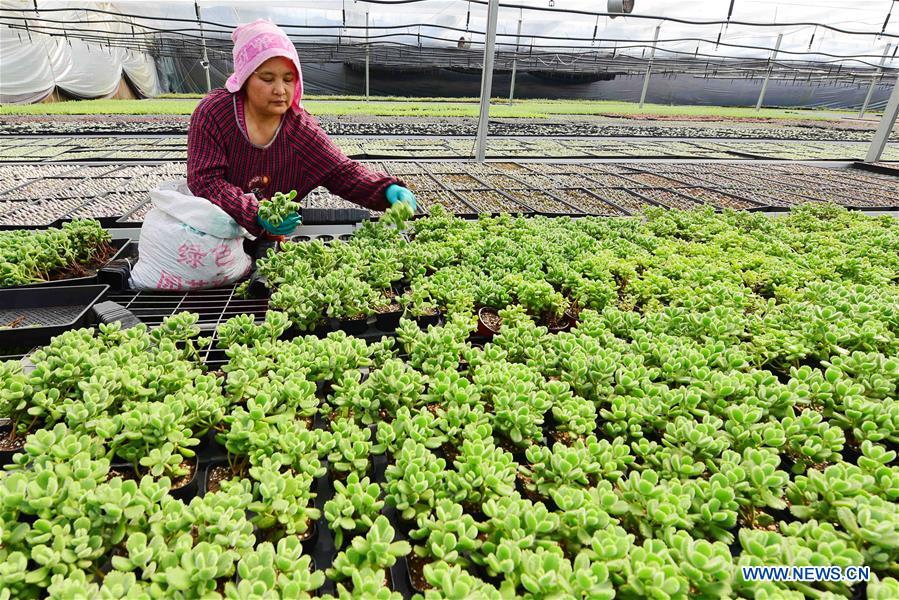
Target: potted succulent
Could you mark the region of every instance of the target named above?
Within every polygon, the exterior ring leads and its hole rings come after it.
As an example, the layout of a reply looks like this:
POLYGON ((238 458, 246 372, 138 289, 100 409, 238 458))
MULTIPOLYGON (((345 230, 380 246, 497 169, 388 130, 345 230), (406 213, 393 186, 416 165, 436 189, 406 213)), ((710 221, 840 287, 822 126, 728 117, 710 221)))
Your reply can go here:
POLYGON ((542 321, 546 325, 550 332, 559 332, 570 328, 570 321, 564 317, 566 306, 565 297, 554 289, 552 285, 545 281, 535 280, 517 276, 515 289, 518 302, 525 308, 528 313, 542 321))
POLYGON ((379 515, 376 519, 366 535, 354 538, 350 547, 338 554, 333 561, 332 567, 327 570, 328 578, 338 581, 353 577, 354 573, 367 569, 381 574, 382 587, 388 587, 389 579, 389 570, 396 562, 397 558, 408 555, 411 551, 411 545, 405 541, 394 541, 395 533, 388 520, 384 515, 379 515))
POLYGON ((344 546, 345 534, 354 534, 372 527, 384 505, 384 501, 380 498, 381 490, 379 485, 370 481, 368 477, 360 478, 357 472, 353 472, 348 475, 346 482, 334 481, 335 492, 333 497, 324 504, 324 515, 334 536, 335 548, 340 549, 344 546))
POLYGON ((403 309, 404 313, 409 315, 416 320, 419 326, 423 328, 432 325, 438 325, 440 318, 440 313, 433 298, 428 290, 417 280, 398 300, 403 309))
POLYGON ((304 541, 310 539, 315 532, 315 522, 320 516, 320 512, 314 505, 313 478, 308 472, 294 472, 277 461, 266 457, 260 464, 249 469, 249 474, 253 481, 254 500, 247 508, 254 513, 251 521, 271 538, 278 539, 286 535, 295 535, 304 541))
POLYGON ((360 277, 354 268, 345 265, 338 268, 316 281, 316 285, 320 291, 326 315, 332 318, 332 328, 341 330, 352 335, 359 335, 367 330, 369 316, 373 311, 373 307, 378 301, 378 292, 367 282, 360 277))
POLYGON ((287 598, 310 598, 325 582, 325 572, 315 570, 311 555, 303 555, 303 548, 297 537, 288 536, 278 541, 275 547, 269 542, 263 542, 242 557, 237 565, 238 582, 229 581, 225 583, 224 597, 231 599, 265 596, 287 598))
POLYGON ((500 331, 502 320, 498 313, 497 309, 490 307, 483 307, 478 310, 478 327, 477 331, 478 335, 488 338, 491 338, 500 331))
POLYGON ((418 518, 419 528, 410 532, 410 537, 421 542, 413 547, 413 553, 407 557, 408 571, 412 588, 420 593, 431 587, 424 575, 425 565, 438 561, 465 566, 469 564, 468 553, 477 550, 481 544, 479 527, 471 515, 464 513, 462 506, 447 499, 442 499, 436 504, 433 515, 425 515, 418 518))
POLYGON ((375 323, 377 328, 382 331, 389 332, 395 330, 403 313, 403 309, 398 299, 399 295, 394 286, 402 277, 402 271, 399 267, 394 252, 386 248, 380 248, 371 251, 364 274, 367 280, 379 294, 378 298, 374 302, 375 323))

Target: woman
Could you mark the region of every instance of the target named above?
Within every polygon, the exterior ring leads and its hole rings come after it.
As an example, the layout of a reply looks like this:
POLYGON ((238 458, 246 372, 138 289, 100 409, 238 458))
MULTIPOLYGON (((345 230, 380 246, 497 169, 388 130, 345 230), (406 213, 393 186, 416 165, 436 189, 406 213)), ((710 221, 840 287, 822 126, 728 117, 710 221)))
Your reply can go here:
POLYGON ((259 201, 278 192, 296 190, 300 199, 319 185, 350 201, 373 210, 385 210, 395 202, 404 201, 416 208, 415 197, 399 179, 369 171, 359 163, 348 158, 328 137, 316 120, 301 107, 302 73, 296 49, 283 31, 271 22, 262 19, 238 27, 232 32, 234 72, 227 80, 225 89, 214 90, 199 103, 191 118, 188 133, 187 186, 195 196, 205 198, 222 209, 251 234, 258 236, 264 231, 276 235, 290 234, 301 221, 297 213, 275 226, 258 216, 259 201))

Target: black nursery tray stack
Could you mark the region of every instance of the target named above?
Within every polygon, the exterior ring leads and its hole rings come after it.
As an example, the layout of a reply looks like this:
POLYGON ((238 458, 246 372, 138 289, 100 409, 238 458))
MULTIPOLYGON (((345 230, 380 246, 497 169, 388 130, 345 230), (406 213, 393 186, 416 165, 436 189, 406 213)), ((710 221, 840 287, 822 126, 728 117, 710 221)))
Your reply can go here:
POLYGON ((68 330, 84 326, 88 319, 89 310, 110 288, 105 285, 80 285, 82 286, 23 288, 0 290, 0 347, 7 347, 46 344, 53 337, 68 330))

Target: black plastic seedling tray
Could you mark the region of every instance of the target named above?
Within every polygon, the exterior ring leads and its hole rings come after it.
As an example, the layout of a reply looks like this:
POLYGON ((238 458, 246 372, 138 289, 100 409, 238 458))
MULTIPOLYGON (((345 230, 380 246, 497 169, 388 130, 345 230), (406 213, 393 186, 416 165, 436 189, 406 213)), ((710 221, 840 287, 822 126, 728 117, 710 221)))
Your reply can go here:
POLYGON ((83 285, 79 286, 29 288, 0 290, 0 347, 39 345, 49 342, 51 338, 68 330, 81 327, 86 324, 90 308, 104 296, 109 289, 107 285, 83 285))
POLYGON ((354 224, 371 219, 371 214, 367 209, 347 208, 327 208, 305 207, 301 209, 302 223, 305 225, 331 225, 354 224))
POLYGON ((129 250, 130 240, 124 239, 116 239, 111 241, 110 245, 116 250, 106 263, 97 268, 91 275, 56 280, 37 282, 20 286, 14 286, 6 289, 27 289, 51 287, 63 287, 92 285, 98 283, 98 274, 101 269, 112 261, 128 256, 129 250))

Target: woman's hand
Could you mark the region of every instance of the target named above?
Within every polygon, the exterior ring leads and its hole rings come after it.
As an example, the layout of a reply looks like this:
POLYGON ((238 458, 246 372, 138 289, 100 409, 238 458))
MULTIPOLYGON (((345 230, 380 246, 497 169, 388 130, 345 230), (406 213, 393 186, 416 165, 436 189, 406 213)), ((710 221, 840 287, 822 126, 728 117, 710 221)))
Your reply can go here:
POLYGON ((387 199, 391 206, 398 202, 407 202, 412 208, 413 212, 417 212, 417 203, 414 194, 408 189, 402 186, 396 184, 392 184, 386 188, 385 194, 387 199))
POLYGON ((256 219, 258 224, 267 232, 273 235, 289 235, 294 232, 294 231, 301 222, 301 216, 297 213, 293 213, 285 218, 280 224, 276 225, 271 224, 269 221, 257 215, 256 219))

